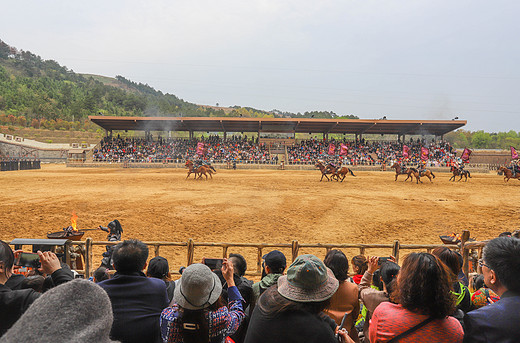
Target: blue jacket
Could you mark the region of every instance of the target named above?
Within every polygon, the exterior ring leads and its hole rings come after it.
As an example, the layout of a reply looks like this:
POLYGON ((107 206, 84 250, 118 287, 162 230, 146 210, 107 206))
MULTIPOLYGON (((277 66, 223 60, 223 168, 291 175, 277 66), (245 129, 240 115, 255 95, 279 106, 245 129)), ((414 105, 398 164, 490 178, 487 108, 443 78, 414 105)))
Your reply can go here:
POLYGON ((495 303, 467 313, 464 318, 465 330, 464 342, 491 342, 510 343, 519 342, 520 338, 520 294, 509 291, 503 294, 500 300, 495 303))
POLYGON ((98 283, 107 293, 111 301, 114 318, 111 333, 111 338, 125 343, 140 342, 161 342, 159 321, 162 310, 168 306, 168 298, 164 281, 156 278, 147 278, 141 271, 129 274, 123 274, 115 273, 112 278, 98 283))

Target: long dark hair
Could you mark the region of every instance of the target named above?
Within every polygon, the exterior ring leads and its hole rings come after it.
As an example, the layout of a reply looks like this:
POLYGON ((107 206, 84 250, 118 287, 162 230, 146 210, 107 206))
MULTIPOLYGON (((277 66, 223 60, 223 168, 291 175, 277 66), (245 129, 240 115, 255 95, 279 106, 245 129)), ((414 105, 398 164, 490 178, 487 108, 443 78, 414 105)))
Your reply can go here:
POLYGON ((444 318, 454 312, 455 306, 451 291, 450 271, 442 262, 433 255, 428 253, 411 253, 405 257, 404 261, 397 278, 397 288, 393 294, 393 300, 399 303, 405 308, 413 312, 429 315, 435 318, 444 318))
POLYGON ((10 246, 5 242, 1 240, 0 241, 0 260, 3 264, 4 272, 7 279, 7 271, 10 271, 14 263, 14 254, 10 246))
POLYGON ((399 265, 391 261, 387 261, 382 264, 380 269, 381 277, 382 280, 386 286, 386 291, 387 289, 388 294, 392 294, 394 292, 396 285, 396 278, 400 270, 400 269, 399 265))
POLYGON ((277 285, 273 285, 264 292, 259 298, 258 305, 263 313, 268 317, 272 318, 282 313, 292 311, 299 311, 308 312, 314 314, 318 314, 330 305, 330 298, 320 302, 298 302, 287 299, 280 294, 277 289, 277 285))
POLYGON ((348 275, 349 264, 347 258, 343 252, 339 250, 335 249, 328 251, 324 259, 324 264, 333 271, 334 275, 338 281, 343 281, 347 279, 348 275))
POLYGON ((357 272, 357 274, 363 275, 366 271, 368 268, 368 262, 365 256, 361 255, 357 255, 353 257, 351 261, 353 266, 358 269, 357 272))
POLYGON ((184 343, 208 343, 210 339, 209 334, 209 324, 205 314, 209 311, 214 311, 221 307, 225 306, 225 303, 221 295, 216 302, 205 309, 195 310, 191 310, 180 307, 179 324, 184 343))

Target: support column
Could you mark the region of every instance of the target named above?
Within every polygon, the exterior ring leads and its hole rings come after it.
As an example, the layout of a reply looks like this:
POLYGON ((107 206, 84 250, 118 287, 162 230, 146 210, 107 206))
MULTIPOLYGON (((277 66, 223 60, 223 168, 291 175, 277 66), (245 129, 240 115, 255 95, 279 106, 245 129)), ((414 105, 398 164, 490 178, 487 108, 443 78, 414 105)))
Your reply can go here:
POLYGON ((189 138, 190 140, 193 139, 193 132, 191 129, 189 132, 189 138))
POLYGON ((225 130, 223 133, 223 140, 225 141, 227 138, 227 133, 225 130))
POLYGON ((168 138, 170 138, 171 140, 172 134, 171 136, 171 132, 169 129, 168 134, 168 138))

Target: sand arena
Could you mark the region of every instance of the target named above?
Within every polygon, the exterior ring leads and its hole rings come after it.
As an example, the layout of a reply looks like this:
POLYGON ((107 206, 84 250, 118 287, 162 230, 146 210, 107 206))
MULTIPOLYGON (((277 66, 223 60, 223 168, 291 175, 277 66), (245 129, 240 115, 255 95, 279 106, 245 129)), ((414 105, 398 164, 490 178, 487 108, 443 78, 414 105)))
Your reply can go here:
MULTIPOLYGON (((394 183, 394 172, 356 172, 357 177, 348 176, 344 182, 319 182, 321 174, 317 171, 243 170, 219 170, 212 181, 185 180, 186 169, 98 169, 68 168, 63 165, 43 165, 41 170, 0 173, 2 196, 0 200, 0 239, 8 241, 14 238, 45 238, 47 231, 57 231, 69 225, 72 210, 78 215, 78 228, 83 229, 107 225, 112 219, 119 219, 124 229, 123 238, 135 238, 147 241, 185 241, 190 238, 200 242, 223 242, 288 243, 295 239, 302 243, 391 243, 396 239, 405 244, 418 243, 440 243, 438 235, 470 229, 472 237, 482 240, 494 237, 503 231, 511 231, 519 227, 520 182, 512 180, 507 184, 496 173, 476 174, 467 182, 449 182, 450 173, 437 173, 433 183, 403 182, 404 176, 394 183)), ((160 254, 168 258, 173 271, 186 264, 186 248, 161 248, 160 254)), ((196 248, 195 255, 196 262, 203 257, 221 257, 221 248, 196 248)), ((246 256, 251 269, 255 268, 256 248, 231 248, 228 252, 240 252, 246 256)), ((99 241, 105 240, 106 232, 90 231, 84 235, 99 241)), ((314 253, 323 258, 324 249, 300 250, 300 253, 314 253)), ((104 247, 94 249, 96 267, 104 247)), ((376 251, 368 249, 367 254, 388 255, 391 251, 376 251)), ((344 253, 351 257, 359 251, 346 249, 344 253)))

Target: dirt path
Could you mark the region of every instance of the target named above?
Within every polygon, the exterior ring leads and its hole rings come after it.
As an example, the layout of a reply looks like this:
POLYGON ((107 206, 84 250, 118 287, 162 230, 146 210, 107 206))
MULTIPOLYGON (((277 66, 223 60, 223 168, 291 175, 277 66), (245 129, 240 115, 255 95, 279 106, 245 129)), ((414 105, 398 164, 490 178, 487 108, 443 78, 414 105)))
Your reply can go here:
MULTIPOLYGON (((124 238, 136 238, 149 241, 185 241, 189 238, 207 242, 253 242, 288 243, 295 239, 303 243, 390 243, 397 239, 404 243, 440 243, 438 235, 470 229, 472 237, 483 239, 495 237, 502 231, 511 231, 519 227, 520 182, 512 180, 505 186, 502 177, 493 174, 476 174, 467 182, 448 182, 450 175, 440 173, 431 185, 425 178, 424 185, 400 181, 394 182, 394 174, 387 172, 356 172, 357 177, 348 176, 344 182, 319 182, 319 171, 219 170, 212 181, 185 180, 186 171, 179 169, 95 169, 67 168, 62 165, 44 165, 42 170, 0 173, 1 196, 0 201, 0 239, 8 241, 16 237, 31 238, 44 238, 47 231, 56 231, 69 225, 72 210, 78 214, 78 228, 95 228, 117 218, 124 228, 124 238)), ((185 249, 171 249, 160 253, 171 260, 172 270, 185 263, 185 249)), ((195 259, 210 255, 219 257, 220 249, 196 250, 195 259)), ((242 249, 250 264, 254 265, 256 249, 242 249)), ((105 240, 106 233, 95 231, 85 234, 96 240, 105 240)), ((310 252, 323 256, 323 250, 315 250, 310 252)), ((367 251, 367 253, 381 254, 389 252, 367 251)), ((349 257, 356 251, 345 251, 349 257)), ((99 247, 95 254, 102 253, 99 247)))

